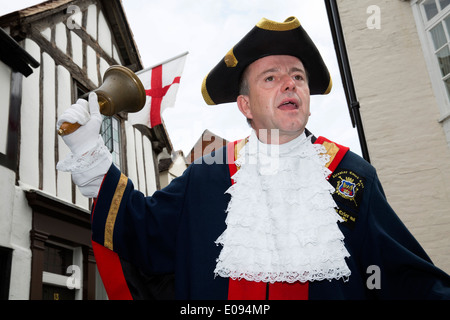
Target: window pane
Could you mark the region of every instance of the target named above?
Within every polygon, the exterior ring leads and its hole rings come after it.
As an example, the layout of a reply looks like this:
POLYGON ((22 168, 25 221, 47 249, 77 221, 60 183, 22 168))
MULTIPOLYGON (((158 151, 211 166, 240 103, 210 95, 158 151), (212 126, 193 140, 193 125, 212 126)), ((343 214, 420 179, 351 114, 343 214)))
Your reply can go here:
POLYGON ((445 27, 446 25, 447 34, 450 34, 450 15, 449 15, 444 19, 445 27))
POLYGON ((113 155, 113 161, 120 169, 120 120, 113 117, 104 117, 103 119, 101 133, 106 146, 113 155))
POLYGON ((438 12, 438 9, 435 0, 426 0, 423 4, 424 9, 428 20, 432 19, 438 12))
POLYGON ((111 117, 104 117, 103 120, 101 130, 101 134, 105 144, 109 151, 112 152, 113 148, 112 142, 112 122, 111 117))
POLYGON ((445 84, 448 96, 450 97, 450 77, 448 80, 447 78, 444 82, 444 84, 445 84))
POLYGON ((440 23, 432 29, 430 31, 433 41, 435 50, 437 50, 447 43, 447 40, 444 32, 442 23, 440 23))
POLYGON ((73 264, 73 251, 70 249, 59 247, 55 245, 50 244, 46 244, 44 252, 44 271, 45 271, 61 275, 65 275, 68 267, 73 264))
POLYGON ((447 6, 450 4, 450 0, 440 0, 439 3, 440 1, 441 10, 442 10, 447 6))
POLYGON ((439 61, 439 66, 441 70, 442 74, 442 76, 445 76, 450 73, 450 51, 447 45, 446 47, 445 47, 437 53, 438 63, 439 61))

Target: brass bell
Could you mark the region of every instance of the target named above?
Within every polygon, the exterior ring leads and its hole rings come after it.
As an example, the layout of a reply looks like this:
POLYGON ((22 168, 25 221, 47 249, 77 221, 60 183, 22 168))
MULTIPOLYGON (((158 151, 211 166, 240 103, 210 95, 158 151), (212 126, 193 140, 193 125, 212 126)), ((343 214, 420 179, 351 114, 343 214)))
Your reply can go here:
MULTIPOLYGON (((103 84, 98 88, 94 90, 98 98, 100 113, 106 116, 111 116, 120 112, 138 112, 144 107, 146 100, 146 95, 144 87, 138 76, 133 71, 123 66, 115 65, 108 68, 105 73, 103 79, 103 84)), ((65 122, 60 127, 58 131, 58 135, 67 135, 77 130, 81 125, 77 123, 74 124, 65 122)), ((89 92, 80 98, 87 99, 89 92)))

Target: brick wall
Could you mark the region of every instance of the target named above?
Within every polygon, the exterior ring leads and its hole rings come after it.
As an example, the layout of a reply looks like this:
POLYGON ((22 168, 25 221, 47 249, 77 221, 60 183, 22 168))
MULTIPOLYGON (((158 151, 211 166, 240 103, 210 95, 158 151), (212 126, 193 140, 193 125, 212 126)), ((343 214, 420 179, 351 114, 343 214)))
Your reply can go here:
POLYGON ((337 0, 338 4, 356 91, 361 107, 361 114, 372 164, 376 167, 388 199, 390 203, 402 220, 422 245, 435 263, 446 272, 450 271, 450 150, 445 137, 444 130, 439 122, 439 108, 433 92, 411 7, 409 1, 391 0, 337 0), (367 22, 372 23, 374 11, 367 12, 368 7, 374 5, 379 8, 379 28, 369 29, 367 22))

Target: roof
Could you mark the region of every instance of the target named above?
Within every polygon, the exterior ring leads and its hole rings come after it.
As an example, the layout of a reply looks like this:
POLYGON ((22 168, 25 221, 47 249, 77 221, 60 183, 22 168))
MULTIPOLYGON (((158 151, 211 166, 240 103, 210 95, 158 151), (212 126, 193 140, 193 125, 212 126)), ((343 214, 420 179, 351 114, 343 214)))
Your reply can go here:
MULTIPOLYGON (((142 61, 124 10, 121 0, 92 0, 92 3, 100 3, 105 17, 108 21, 116 41, 117 48, 120 53, 125 65, 135 72, 143 69, 142 61)), ((71 5, 77 5, 77 3, 86 2, 82 0, 49 0, 21 10, 15 11, 0 17, 0 27, 9 27, 13 38, 18 41, 26 37, 27 26, 37 22, 55 14, 67 14, 67 8, 71 5)))
POLYGON ((207 129, 206 128, 192 148, 190 152, 185 159, 188 163, 192 163, 196 159, 204 155, 204 150, 205 152, 206 147, 210 146, 208 151, 210 152, 214 150, 217 150, 229 142, 225 139, 207 129))

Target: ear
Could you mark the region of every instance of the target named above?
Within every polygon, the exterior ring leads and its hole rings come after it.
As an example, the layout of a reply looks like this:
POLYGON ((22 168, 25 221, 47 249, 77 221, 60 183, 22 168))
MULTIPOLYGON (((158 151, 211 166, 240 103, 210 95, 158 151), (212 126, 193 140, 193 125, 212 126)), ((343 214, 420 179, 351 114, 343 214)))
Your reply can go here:
POLYGON ((253 119, 250 107, 249 98, 247 95, 239 95, 237 98, 237 103, 238 107, 241 112, 247 119, 253 119))

